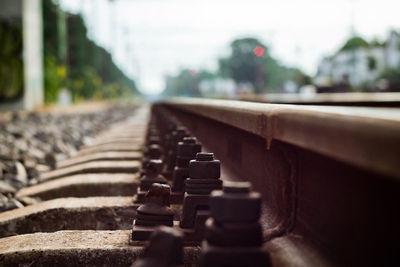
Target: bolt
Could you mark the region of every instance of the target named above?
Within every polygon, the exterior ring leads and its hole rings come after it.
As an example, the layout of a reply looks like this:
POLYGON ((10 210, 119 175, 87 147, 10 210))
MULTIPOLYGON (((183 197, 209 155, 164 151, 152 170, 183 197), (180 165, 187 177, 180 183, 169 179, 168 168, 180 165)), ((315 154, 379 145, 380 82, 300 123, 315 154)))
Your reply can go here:
POLYGON ((170 120, 167 125, 167 130, 168 132, 172 132, 176 130, 177 128, 178 127, 176 123, 171 120, 170 120))
POLYGON ((142 191, 146 191, 149 190, 150 186, 154 183, 166 184, 167 180, 160 174, 162 170, 163 164, 162 160, 150 160, 146 167, 145 171, 144 169, 144 174, 140 180, 140 184, 139 186, 142 191))
POLYGON ((177 159, 176 164, 181 167, 188 167, 190 160, 194 159, 195 158, 197 153, 200 152, 202 147, 200 143, 197 143, 197 139, 194 137, 184 137, 182 142, 179 142, 177 148, 177 159))
POLYGON ((195 160, 191 160, 189 164, 189 177, 192 179, 218 179, 220 176, 220 161, 214 159, 214 153, 209 153, 201 152, 196 154, 196 158, 195 160))
POLYGON ((180 126, 178 127, 177 127, 176 131, 177 135, 183 135, 187 133, 187 131, 186 127, 180 126))
POLYGON ((188 135, 187 130, 185 127, 179 126, 172 133, 171 145, 171 149, 176 150, 176 149, 178 142, 182 141, 184 137, 187 137, 188 135))
POLYGON ((142 160, 142 169, 141 173, 143 174, 147 168, 147 166, 150 160, 154 159, 158 159, 160 158, 162 154, 160 146, 157 144, 153 144, 148 147, 148 149, 144 152, 144 156, 142 160))
POLYGON ((183 192, 184 188, 184 183, 185 179, 189 177, 189 168, 188 170, 190 160, 196 157, 196 154, 201 151, 201 144, 197 143, 197 139, 194 137, 184 137, 183 141, 178 143, 176 163, 173 174, 173 178, 172 191, 175 192, 183 192))
POLYGON ((261 211, 261 196, 259 193, 250 191, 251 185, 249 182, 240 182, 224 181, 223 186, 223 191, 213 191, 210 196, 209 202, 212 220, 208 224, 210 231, 208 232, 210 241, 216 245, 222 244, 215 240, 231 240, 230 244, 235 246, 247 244, 250 245, 261 245, 261 227, 258 222, 261 211), (253 235, 254 238, 248 239, 248 235, 253 235))
POLYGON ((147 145, 160 144, 161 142, 161 140, 159 136, 157 135, 151 135, 153 136, 148 136, 146 142, 147 145))
POLYGON ((151 144, 146 152, 146 156, 150 158, 151 159, 158 159, 160 158, 162 153, 161 154, 161 149, 159 145, 157 144, 151 144))
POLYGON ((196 154, 196 160, 201 161, 212 161, 214 159, 214 155, 213 153, 209 153, 204 152, 196 154))
POLYGON ((183 264, 183 236, 181 232, 170 227, 161 226, 156 228, 151 235, 149 241, 145 247, 142 260, 140 259, 134 263, 133 267, 147 267, 170 266, 179 266, 183 264))
POLYGON ((146 203, 153 203, 158 204, 164 206, 168 206, 170 205, 169 201, 170 195, 170 186, 166 184, 153 183, 150 187, 149 190, 146 195, 146 203))
POLYGON ((249 193, 251 188, 251 183, 249 182, 243 181, 245 182, 239 182, 225 181, 223 184, 223 191, 226 193, 249 193))
POLYGON ((251 184, 248 182, 238 182, 224 181, 223 186, 223 191, 212 191, 210 198, 210 208, 212 217, 219 223, 236 222, 244 222, 248 223, 257 222, 260 216, 261 208, 261 196, 259 193, 250 191, 251 184))
POLYGON ((166 184, 153 183, 150 187, 146 195, 145 204, 141 205, 137 210, 137 214, 136 218, 134 222, 135 225, 152 226, 162 225, 171 226, 173 225, 173 220, 174 212, 169 208, 170 202, 170 186, 166 184))
POLYGON ((146 136, 148 137, 157 136, 159 135, 159 132, 156 126, 152 125, 154 126, 148 126, 147 132, 146 136))
POLYGON ((146 169, 146 174, 150 174, 148 175, 155 174, 159 174, 161 172, 163 164, 162 160, 158 159, 151 159, 146 169))
POLYGON ((202 249, 201 262, 200 266, 264 266, 268 267, 271 266, 269 254, 262 245, 263 240, 261 224, 258 222, 261 210, 261 195, 250 190, 251 184, 247 182, 236 182, 224 181, 223 191, 212 191, 209 201, 211 216, 206 222, 205 242, 203 244, 202 249))
POLYGON ((227 247, 238 246, 242 247, 255 246, 261 246, 263 241, 262 238, 262 226, 258 223, 224 223, 222 228, 215 220, 216 219, 210 218, 206 222, 205 239, 210 243, 217 246, 227 247))
POLYGON ((182 143, 185 144, 195 144, 197 140, 195 137, 184 137, 182 143))
POLYGON ((170 140, 169 149, 168 153, 167 160, 168 171, 170 172, 173 170, 176 160, 178 143, 183 140, 183 138, 188 136, 187 130, 185 127, 179 126, 172 134, 172 136, 170 140))
POLYGON ((214 159, 214 153, 207 153, 201 152, 196 154, 196 159, 189 162, 189 178, 185 179, 186 187, 185 189, 186 193, 184 198, 181 221, 179 225, 183 228, 190 228, 194 226, 197 210, 202 209, 209 209, 209 195, 212 191, 221 189, 222 181, 219 179, 220 175, 220 161, 214 159))

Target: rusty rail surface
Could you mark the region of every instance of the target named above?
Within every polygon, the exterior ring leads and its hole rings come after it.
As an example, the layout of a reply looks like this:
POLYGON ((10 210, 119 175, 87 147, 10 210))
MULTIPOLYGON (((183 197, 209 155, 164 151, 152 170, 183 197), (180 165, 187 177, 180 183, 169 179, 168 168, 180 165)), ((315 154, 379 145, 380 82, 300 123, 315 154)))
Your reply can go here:
POLYGON ((399 246, 398 207, 400 200, 400 109, 335 107, 267 104, 219 100, 187 99, 172 99, 156 105, 155 109, 169 110, 198 138, 205 148, 215 153, 222 163, 222 180, 250 180, 255 190, 263 194, 263 217, 264 237, 272 255, 274 266, 394 266, 399 264, 398 250, 399 246))
POLYGON ((348 92, 344 93, 306 93, 300 94, 296 93, 276 94, 265 94, 253 96, 244 96, 239 99, 243 100, 257 102, 281 104, 290 104, 313 105, 353 106, 385 107, 400 107, 400 93, 396 92, 381 92, 377 93, 373 92, 366 93, 358 92, 348 92))
MULTIPOLYGON (((33 266, 129 266, 143 254, 148 257, 158 246, 142 248, 152 228, 145 224, 135 224, 134 220, 149 223, 154 217, 181 231, 183 236, 175 235, 164 229, 158 232, 165 239, 155 239, 173 252, 173 246, 166 245, 182 238, 185 242, 182 254, 184 266, 197 266, 204 250, 212 251, 208 245, 200 247, 199 238, 204 232, 204 222, 211 214, 206 208, 209 188, 220 189, 223 182, 223 193, 234 192, 247 199, 254 210, 247 212, 230 208, 216 219, 239 221, 242 228, 255 229, 253 222, 245 221, 258 216, 261 202, 261 221, 263 239, 259 238, 261 247, 250 251, 239 247, 231 248, 228 258, 244 251, 250 256, 255 250, 262 259, 266 250, 269 255, 261 266, 287 267, 292 266, 400 266, 399 250, 398 207, 400 196, 400 109, 267 104, 222 100, 180 98, 167 100, 148 106, 144 105, 128 120, 113 126, 90 144, 82 147, 76 155, 57 164, 57 169, 41 174, 43 183, 21 189, 15 196, 21 199, 39 198, 42 202, 18 209, 0 213, 0 266, 28 265, 33 266), (167 168, 171 163, 183 177, 190 158, 197 169, 190 174, 201 183, 187 179, 185 194, 177 191, 176 177, 167 168), (188 158, 177 158, 176 165, 172 158, 175 143, 171 141, 180 134, 181 157, 196 152, 188 158), (140 206, 143 198, 150 207, 162 199, 162 206, 156 209, 160 214, 143 213, 146 205, 140 206), (157 144, 165 150, 161 153, 151 162, 149 148, 152 144, 157 144), (241 183, 241 189, 227 181, 250 181, 255 192, 247 196, 248 183, 241 183), (159 126, 167 122, 179 128, 162 132, 159 126), (168 196, 169 186, 161 183, 171 184, 172 193, 168 196), (152 131, 163 135, 149 137, 152 131), (157 185, 143 183, 157 180, 157 185), (166 139, 174 145, 166 146, 166 139), (161 197, 153 192, 162 192, 161 197)), ((212 202, 223 199, 223 195, 215 194, 212 202)), ((244 235, 243 242, 258 243, 244 235)), ((208 255, 210 261, 218 258, 208 255)), ((207 242, 214 237, 207 235, 207 242)), ((228 237, 220 231, 219 236, 228 237)))

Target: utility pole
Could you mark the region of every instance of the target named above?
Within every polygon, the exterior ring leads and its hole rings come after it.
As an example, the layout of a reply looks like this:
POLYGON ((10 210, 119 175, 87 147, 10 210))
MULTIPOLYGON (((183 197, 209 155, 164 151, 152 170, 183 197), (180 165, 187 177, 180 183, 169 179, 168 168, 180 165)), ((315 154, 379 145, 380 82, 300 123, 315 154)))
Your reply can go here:
POLYGON ((85 1, 81 0, 80 3, 81 4, 79 14, 81 16, 83 23, 83 25, 78 24, 75 26, 80 26, 75 28, 75 32, 74 32, 77 44, 76 49, 77 47, 77 51, 75 52, 76 56, 76 59, 77 73, 81 73, 83 72, 84 62, 86 52, 85 41, 85 33, 84 28, 85 22, 84 24, 85 18, 85 1))
POLYGON ((70 105, 71 101, 71 93, 67 87, 67 77, 69 76, 68 51, 68 30, 67 15, 62 9, 60 5, 59 0, 55 1, 57 12, 57 47, 58 53, 57 58, 58 64, 62 65, 62 78, 60 86, 58 93, 58 104, 64 106, 70 105))
MULTIPOLYGON (((351 38, 353 38, 356 36, 355 25, 355 4, 356 0, 349 0, 351 6, 350 9, 351 22, 350 29, 351 38)), ((352 48, 351 51, 351 76, 347 78, 349 78, 349 80, 350 84, 355 82, 354 81, 356 76, 356 48, 352 48)))
POLYGON ((108 0, 110 5, 111 5, 110 10, 110 53, 113 55, 116 49, 117 46, 118 48, 117 42, 118 44, 117 35, 118 37, 117 30, 116 11, 116 6, 117 0, 108 0))
POLYGON ((67 59, 68 55, 68 51, 67 28, 67 19, 66 14, 62 9, 58 0, 54 3, 56 4, 57 12, 57 48, 58 56, 57 60, 60 65, 64 67, 62 75, 63 76, 60 87, 61 91, 66 89, 66 82, 68 74, 68 63, 67 59))
POLYGON ((43 42, 42 38, 43 30, 42 1, 40 0, 22 0, 22 6, 21 13, 22 17, 23 51, 23 58, 24 66, 23 64, 24 78, 24 94, 21 107, 29 110, 42 105, 44 100, 43 71, 43 42))
POLYGON ((65 12, 61 9, 59 2, 60 1, 56 1, 57 9, 57 43, 58 43, 57 47, 58 55, 58 59, 59 63, 67 65, 67 29, 66 16, 65 12))
POLYGON ((127 27, 129 26, 125 26, 124 31, 125 43, 126 41, 125 47, 125 51, 127 62, 125 66, 126 66, 127 74, 128 74, 130 78, 134 79, 136 85, 138 88, 140 73, 140 67, 134 55, 132 45, 132 30, 127 27))

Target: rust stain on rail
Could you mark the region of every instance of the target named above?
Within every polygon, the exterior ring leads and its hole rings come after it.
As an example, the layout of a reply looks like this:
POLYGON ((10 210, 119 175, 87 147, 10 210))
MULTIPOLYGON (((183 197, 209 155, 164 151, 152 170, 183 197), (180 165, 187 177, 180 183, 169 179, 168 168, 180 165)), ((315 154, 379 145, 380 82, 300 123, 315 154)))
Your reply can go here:
POLYGON ((376 108, 334 107, 308 106, 254 103, 235 101, 190 99, 172 99, 163 103, 168 106, 230 125, 260 136, 265 138, 268 150, 273 140, 280 140, 357 166, 393 177, 400 178, 400 169, 397 164, 400 157, 400 109, 376 108))

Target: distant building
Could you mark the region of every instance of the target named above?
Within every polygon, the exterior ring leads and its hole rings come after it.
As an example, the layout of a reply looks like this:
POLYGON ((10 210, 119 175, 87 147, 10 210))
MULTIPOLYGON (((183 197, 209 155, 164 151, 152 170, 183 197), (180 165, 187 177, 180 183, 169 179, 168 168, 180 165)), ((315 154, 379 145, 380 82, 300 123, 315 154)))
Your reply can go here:
POLYGON ((373 82, 379 77, 386 68, 395 68, 400 67, 400 34, 393 30, 390 34, 389 39, 382 45, 371 45, 368 47, 362 47, 354 49, 344 50, 340 51, 331 57, 325 58, 319 63, 317 74, 314 81, 317 86, 330 86, 347 82, 353 86, 358 86, 366 82, 373 82))
POLYGON ((235 96, 236 92, 236 87, 235 83, 232 79, 224 78, 213 78, 215 79, 210 79, 204 80, 199 83, 199 89, 203 96, 218 96, 231 97, 235 96))
POLYGON ((385 58, 387 66, 391 68, 395 68, 400 66, 400 35, 399 33, 395 31, 391 31, 389 38, 386 45, 386 49, 385 58))

